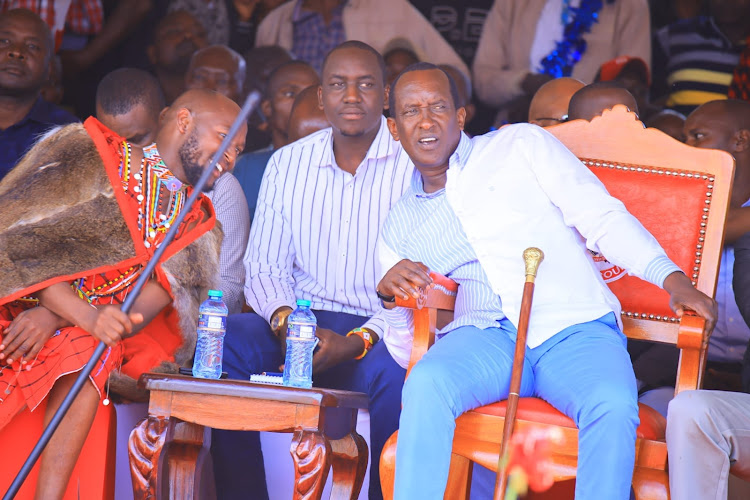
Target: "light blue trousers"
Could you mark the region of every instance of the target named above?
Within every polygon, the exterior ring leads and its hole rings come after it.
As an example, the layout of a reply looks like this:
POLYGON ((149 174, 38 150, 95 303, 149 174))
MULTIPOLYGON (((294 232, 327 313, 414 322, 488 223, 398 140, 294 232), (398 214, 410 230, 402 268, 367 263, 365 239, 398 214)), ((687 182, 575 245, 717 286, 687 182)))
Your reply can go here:
MULTIPOLYGON (((520 395, 540 397, 574 420, 579 428, 579 454, 576 491, 576 500, 600 499, 628 500, 634 464, 636 429, 639 424, 636 383, 626 345, 626 338, 619 330, 612 313, 597 320, 567 328, 534 349, 527 349, 520 395)), ((516 331, 510 320, 502 320, 500 328, 480 329, 473 327, 463 327, 449 333, 435 344, 413 369, 404 386, 396 462, 395 500, 442 499, 447 482, 456 417, 468 410, 507 398, 516 331)))

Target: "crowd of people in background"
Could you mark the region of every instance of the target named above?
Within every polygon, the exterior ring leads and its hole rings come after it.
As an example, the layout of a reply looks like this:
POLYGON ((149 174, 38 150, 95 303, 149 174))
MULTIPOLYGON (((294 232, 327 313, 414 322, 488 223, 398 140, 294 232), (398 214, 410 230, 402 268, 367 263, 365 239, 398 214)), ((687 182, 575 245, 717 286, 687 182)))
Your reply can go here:
MULTIPOLYGON (((463 141, 522 121, 544 128, 575 119, 592 120, 617 104, 624 105, 645 124, 693 147, 722 149, 735 157, 736 169, 716 295, 716 325, 710 340, 705 388, 723 391, 684 395, 670 402, 678 360, 677 348, 629 343, 639 397, 669 418, 670 454, 688 458, 711 448, 710 473, 693 473, 709 462, 684 460, 672 472, 674 498, 708 498, 725 491, 727 470, 750 474, 750 435, 750 409, 750 173, 750 0, 66 0, 1 0, 0 5, 0 179, 17 180, 14 168, 50 129, 95 117, 100 124, 147 157, 155 141, 178 181, 191 183, 191 167, 209 147, 209 128, 235 114, 250 92, 258 91, 263 99, 228 153, 223 170, 206 193, 224 233, 218 261, 220 284, 229 313, 224 365, 231 378, 248 379, 251 374, 277 370, 283 362, 279 341, 296 298, 311 299, 318 321, 319 350, 315 358, 315 384, 367 393, 371 402, 371 463, 377 464, 386 439, 399 428, 405 368, 382 339, 390 321, 377 294, 381 234, 388 234, 395 249, 406 226, 380 233, 393 209, 408 221, 401 196, 427 196, 414 181, 425 168, 399 135, 409 123, 403 107, 404 85, 435 85, 462 114, 456 123, 454 151, 461 155, 463 141), (439 83, 420 83, 426 73, 439 75, 439 83), (722 429, 708 433, 706 420, 722 429), (182 111, 205 110, 189 118, 182 111)), ((219 498, 267 497, 259 434, 214 431, 212 447, 219 498)), ((158 340, 125 346, 126 356, 149 359, 135 366, 149 369, 175 357, 178 348, 150 355, 158 340)), ((43 341, 24 351, 6 338, 0 346, 0 364, 39 354, 43 341)), ((414 259, 444 263, 447 257, 412 247, 400 249, 414 259)), ((382 498, 377 466, 370 468, 369 498, 382 498)), ((502 313, 480 318, 504 326, 502 313)), ((643 275, 661 287, 667 276, 643 275)), ((59 324, 80 324, 62 315, 59 324)), ((611 329, 609 318, 596 328, 611 329)), ((411 487, 397 475, 397 486, 411 487)), ((146 312, 146 324, 157 312, 146 312)))

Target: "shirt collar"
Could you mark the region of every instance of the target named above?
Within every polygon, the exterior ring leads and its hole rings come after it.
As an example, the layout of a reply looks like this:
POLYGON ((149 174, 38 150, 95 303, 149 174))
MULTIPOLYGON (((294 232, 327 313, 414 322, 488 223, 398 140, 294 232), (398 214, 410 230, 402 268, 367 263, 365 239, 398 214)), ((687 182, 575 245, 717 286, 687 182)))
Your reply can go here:
MULTIPOLYGON (((393 140, 388 129, 385 117, 381 116, 380 127, 376 136, 370 146, 363 161, 364 164, 367 160, 381 159, 390 156, 394 153, 394 147, 393 140)), ((333 150, 333 134, 332 129, 329 129, 329 133, 324 143, 324 148, 319 166, 322 167, 335 165, 335 158, 333 150)))
POLYGON ((456 149, 449 159, 449 164, 451 168, 458 166, 459 170, 464 168, 471 154, 473 147, 472 140, 462 130, 460 139, 456 149))
MULTIPOLYGON (((460 140, 455 150, 449 158, 449 168, 458 168, 459 171, 465 166, 472 151, 473 147, 471 140, 464 132, 461 132, 460 140)), ((432 193, 425 193, 423 186, 423 181, 420 172, 415 168, 411 182, 411 187, 418 198, 433 198, 443 193, 445 189, 438 190, 432 193)))

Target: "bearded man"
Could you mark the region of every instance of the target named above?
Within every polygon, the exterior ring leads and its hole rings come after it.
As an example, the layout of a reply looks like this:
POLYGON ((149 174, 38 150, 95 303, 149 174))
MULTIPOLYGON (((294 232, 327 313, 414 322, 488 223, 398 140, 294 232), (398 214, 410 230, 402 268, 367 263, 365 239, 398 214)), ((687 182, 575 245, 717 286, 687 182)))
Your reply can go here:
MULTIPOLYGON (((142 372, 157 367, 166 371, 193 358, 199 304, 218 273, 218 254, 221 237, 210 201, 202 196, 186 215, 174 240, 127 315, 119 308, 183 207, 210 156, 214 154, 240 110, 236 104, 217 93, 202 90, 186 92, 162 115, 162 126, 153 145, 141 150, 104 127, 95 118, 54 131, 39 142, 0 183, 0 312, 0 429, 26 408, 32 410, 47 397, 47 423, 100 340, 109 345, 86 383, 42 455, 36 498, 61 498, 91 425, 109 374, 118 369, 133 382, 142 372), (143 344, 149 344, 148 355, 143 355, 143 344)), ((209 189, 222 170, 231 168, 238 152, 243 150, 245 133, 241 130, 209 181, 209 189)))

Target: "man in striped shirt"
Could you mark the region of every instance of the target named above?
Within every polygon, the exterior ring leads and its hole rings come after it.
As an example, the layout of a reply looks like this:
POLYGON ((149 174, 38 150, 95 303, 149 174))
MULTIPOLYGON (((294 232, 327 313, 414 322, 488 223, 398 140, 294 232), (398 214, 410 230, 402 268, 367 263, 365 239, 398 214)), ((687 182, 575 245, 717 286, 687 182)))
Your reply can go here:
MULTIPOLYGON (((526 124, 513 125, 470 140, 462 131, 466 112, 456 106, 457 92, 451 79, 436 66, 420 63, 405 70, 394 82, 388 124, 393 137, 400 141, 416 166, 409 192, 391 209, 378 244, 378 256, 387 272, 377 287, 384 301, 394 302, 396 294, 418 296, 416 288, 432 284, 427 269, 455 278, 459 285, 453 321, 439 332, 443 335, 414 367, 404 387, 397 452, 394 499, 442 499, 447 481, 456 418, 464 411, 507 398, 524 277, 523 248, 537 245, 547 253, 538 277, 524 361, 521 395, 541 397, 573 419, 580 430, 576 499, 629 499, 638 417, 636 382, 619 323, 619 303, 603 282, 586 248, 595 249, 633 274, 669 291, 678 316, 687 307, 715 323, 716 303, 695 289, 655 240, 574 155, 542 128, 526 124)), ((411 346, 412 310, 395 307, 385 315, 388 324, 384 341, 396 360, 405 366, 411 346)))
MULTIPOLYGON (((408 157, 389 134, 382 112, 387 102, 383 57, 362 42, 348 41, 335 48, 325 59, 318 97, 332 126, 275 151, 265 171, 245 259, 246 274, 245 297, 255 313, 229 316, 223 363, 230 377, 247 380, 251 374, 278 370, 283 361, 281 345, 286 336, 286 319, 298 298, 311 301, 318 323, 319 348, 314 357, 313 374, 315 386, 353 390, 369 394, 371 422, 371 459, 369 499, 381 498, 377 463, 385 440, 397 429, 405 370, 394 361, 383 344, 376 341, 382 337, 385 321, 375 312, 381 310, 374 288, 380 273, 376 267, 375 248, 378 233, 390 209, 407 188, 413 167, 408 157)), ((266 490, 258 434, 214 431, 213 451, 218 494, 225 498, 264 498, 266 490)))
POLYGON ((652 97, 666 99, 666 106, 687 115, 700 105, 713 100, 726 99, 733 74, 750 33, 750 3, 746 0, 710 0, 709 5, 710 16, 682 20, 663 28, 656 33, 653 46, 653 82, 652 97))

